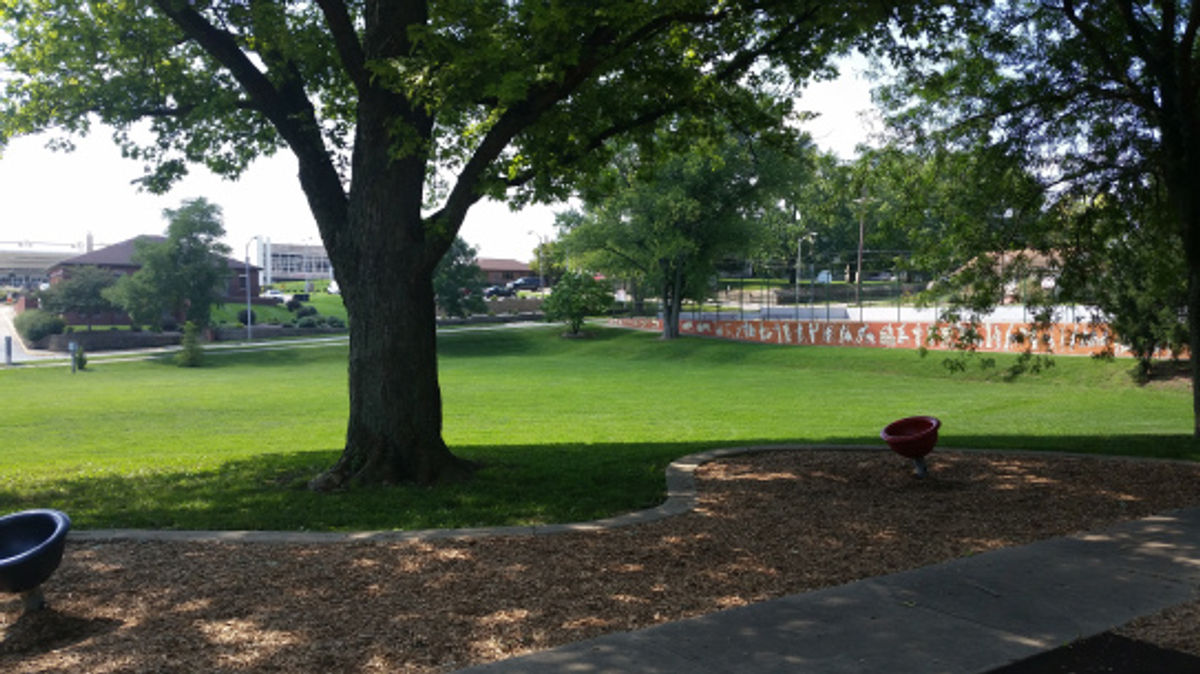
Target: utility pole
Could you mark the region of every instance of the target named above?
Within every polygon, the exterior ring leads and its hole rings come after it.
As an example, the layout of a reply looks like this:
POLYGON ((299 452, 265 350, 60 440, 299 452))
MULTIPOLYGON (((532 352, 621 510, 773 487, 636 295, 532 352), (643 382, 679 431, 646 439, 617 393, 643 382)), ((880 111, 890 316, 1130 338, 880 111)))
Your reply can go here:
POLYGON ((247 340, 252 340, 252 330, 253 318, 251 296, 251 291, 252 285, 251 278, 249 248, 251 243, 260 240, 258 236, 254 236, 246 242, 245 249, 245 283, 246 305, 246 334, 247 340))
MULTIPOLYGON (((802 268, 802 244, 804 237, 802 234, 798 239, 797 246, 797 256, 795 274, 795 292, 794 296, 795 312, 795 317, 797 321, 799 320, 800 294, 800 287, 802 268)), ((793 217, 798 226, 801 224, 801 217, 797 208, 793 205, 793 217)))
POLYGON ((527 234, 535 236, 539 244, 536 250, 536 257, 538 265, 539 285, 541 290, 545 290, 545 273, 542 256, 543 254, 543 248, 547 240, 543 235, 531 230, 527 234))
POLYGON ((862 189, 861 196, 854 201, 859 207, 859 231, 856 268, 855 277, 855 301, 860 305, 860 317, 862 304, 861 289, 861 284, 863 252, 865 233, 865 211, 867 200, 865 184, 862 189))

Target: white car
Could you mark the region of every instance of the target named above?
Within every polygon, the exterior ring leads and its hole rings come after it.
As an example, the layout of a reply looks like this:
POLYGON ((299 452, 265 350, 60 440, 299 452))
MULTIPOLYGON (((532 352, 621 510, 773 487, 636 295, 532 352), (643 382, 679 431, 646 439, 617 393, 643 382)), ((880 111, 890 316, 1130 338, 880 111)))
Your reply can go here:
POLYGON ((277 298, 282 299, 286 296, 283 292, 276 289, 269 289, 260 293, 261 297, 277 298))

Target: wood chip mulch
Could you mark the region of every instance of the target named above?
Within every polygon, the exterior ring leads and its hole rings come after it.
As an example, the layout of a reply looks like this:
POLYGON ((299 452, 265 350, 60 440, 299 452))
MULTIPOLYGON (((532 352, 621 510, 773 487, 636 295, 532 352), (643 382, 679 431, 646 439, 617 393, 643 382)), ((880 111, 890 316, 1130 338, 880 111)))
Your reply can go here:
MULTIPOLYGON (((693 513, 643 525, 594 533, 417 542, 301 545, 250 543, 72 542, 60 569, 44 588, 52 608, 20 619, 20 603, 0 596, 0 671, 12 674, 59 671, 115 672, 280 671, 442 672, 616 631, 633 629, 1040 539, 1084 531, 1177 508, 1200 505, 1200 466, 1017 454, 933 453, 929 480, 913 479, 908 463, 885 451, 784 451, 741 456, 708 463, 697 471, 699 506, 693 513)), ((1200 648, 1200 611, 1193 605, 1131 627, 1134 638, 1200 648)))

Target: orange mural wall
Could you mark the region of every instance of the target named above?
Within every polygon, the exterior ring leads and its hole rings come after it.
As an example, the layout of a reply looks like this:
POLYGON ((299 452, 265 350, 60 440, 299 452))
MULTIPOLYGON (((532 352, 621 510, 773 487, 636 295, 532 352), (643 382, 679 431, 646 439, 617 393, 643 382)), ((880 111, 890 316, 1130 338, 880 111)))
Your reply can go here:
MULTIPOLYGON (((680 320, 680 333, 684 334, 772 344, 916 349, 922 346, 932 349, 948 349, 958 328, 950 325, 921 322, 788 321, 782 320, 704 320, 680 320)), ((1049 330, 1035 335, 1034 352, 1068 355, 1095 355, 1110 348, 1115 356, 1132 356, 1127 348, 1111 340, 1108 327, 1082 323, 1053 324, 1049 330)), ((1031 335, 1028 323, 989 323, 980 326, 975 349, 982 352, 1021 353, 1027 348, 1031 335)), ((641 330, 662 331, 661 321, 656 318, 610 318, 610 325, 641 330)))

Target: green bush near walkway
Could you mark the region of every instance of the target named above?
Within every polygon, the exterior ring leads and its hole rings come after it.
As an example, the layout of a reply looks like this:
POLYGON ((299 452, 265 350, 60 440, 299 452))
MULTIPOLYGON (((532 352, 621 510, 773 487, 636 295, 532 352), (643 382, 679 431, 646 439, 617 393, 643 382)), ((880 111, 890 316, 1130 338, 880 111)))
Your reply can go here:
MULTIPOLYGON (((434 488, 373 488, 321 495, 306 491, 305 481, 337 459, 347 414, 345 345, 239 353, 208 352, 203 368, 181 369, 165 359, 130 363, 95 362, 78 375, 60 368, 0 370, 4 442, 0 458, 0 512, 48 506, 67 510, 78 528, 119 527, 328 530, 399 529, 540 523, 584 520, 654 505, 664 497, 663 469, 674 457, 708 448, 748 444, 847 443, 883 446, 877 431, 896 417, 920 413, 943 418, 942 446, 1039 449, 1200 459, 1200 447, 1191 439, 1190 392, 1185 381, 1136 386, 1128 376, 1131 361, 1104 362, 1062 357, 1048 373, 1007 382, 997 370, 949 374, 934 357, 920 359, 911 351, 781 347, 687 338, 665 343, 655 335, 602 329, 589 340, 562 340, 559 328, 459 330, 439 338, 446 438, 455 451, 484 465, 469 484, 434 488)), ((897 457, 896 471, 910 469, 897 457)))

